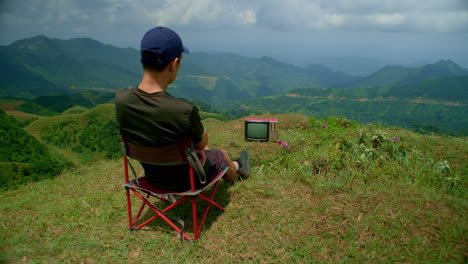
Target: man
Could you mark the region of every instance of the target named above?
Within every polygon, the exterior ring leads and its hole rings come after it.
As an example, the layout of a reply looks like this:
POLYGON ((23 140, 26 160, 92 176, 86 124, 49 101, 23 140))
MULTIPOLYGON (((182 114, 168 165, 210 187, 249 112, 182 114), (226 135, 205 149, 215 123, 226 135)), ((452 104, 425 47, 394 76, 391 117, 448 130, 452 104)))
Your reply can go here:
MULTIPOLYGON (((250 158, 248 152, 242 151, 238 160, 232 161, 225 150, 207 149, 208 135, 201 121, 198 108, 188 101, 174 97, 167 93, 168 86, 176 79, 183 58, 182 53, 191 53, 183 44, 177 33, 167 27, 155 27, 147 32, 141 41, 141 60, 144 70, 142 80, 137 87, 119 91, 115 98, 117 120, 122 136, 132 143, 147 146, 164 146, 173 144, 182 140, 187 137, 191 138, 197 153, 204 166, 208 179, 215 176, 214 173, 226 166, 230 168, 224 177, 225 181, 236 181, 239 177, 244 180, 250 176, 250 158)), ((159 166, 142 164, 146 175, 152 184, 156 187, 174 190, 184 191, 190 188, 186 165, 169 166, 159 166)), ((197 187, 202 186, 198 182, 197 187)))

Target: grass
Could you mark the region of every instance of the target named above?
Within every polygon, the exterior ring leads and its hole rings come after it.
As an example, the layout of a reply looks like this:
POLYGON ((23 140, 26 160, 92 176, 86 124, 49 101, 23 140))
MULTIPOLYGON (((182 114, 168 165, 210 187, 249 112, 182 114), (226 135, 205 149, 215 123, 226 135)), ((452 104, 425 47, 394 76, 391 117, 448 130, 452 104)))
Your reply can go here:
MULTIPOLYGON (((123 180, 121 160, 102 161, 68 170, 56 178, 26 185, 0 194, 0 263, 261 263, 462 263, 467 261, 466 186, 467 142, 463 139, 418 135, 406 130, 368 126, 363 127, 343 119, 309 120, 299 115, 279 115, 281 140, 288 142, 290 149, 274 142, 258 143, 243 141, 243 120, 224 122, 213 119, 205 120, 212 148, 225 148, 234 159, 242 149, 249 149, 252 157, 252 177, 232 185, 223 182, 218 192, 221 202, 227 209, 222 213, 212 210, 198 243, 180 242, 173 231, 160 222, 151 223, 147 231, 130 232, 127 228, 124 191, 120 184, 123 180), (381 136, 385 138, 379 146, 370 147, 381 136), (438 166, 446 160, 449 168, 438 166), (400 137, 400 142, 391 141, 391 137, 400 137), (398 152, 391 151, 396 144, 398 152), (456 176, 459 180, 446 180, 456 176)), ((187 216, 185 211, 175 211, 182 216, 187 216)))
POLYGON ((41 116, 33 114, 26 113, 21 111, 6 111, 7 114, 12 116, 13 117, 17 120, 23 123, 28 122, 41 118, 41 116))

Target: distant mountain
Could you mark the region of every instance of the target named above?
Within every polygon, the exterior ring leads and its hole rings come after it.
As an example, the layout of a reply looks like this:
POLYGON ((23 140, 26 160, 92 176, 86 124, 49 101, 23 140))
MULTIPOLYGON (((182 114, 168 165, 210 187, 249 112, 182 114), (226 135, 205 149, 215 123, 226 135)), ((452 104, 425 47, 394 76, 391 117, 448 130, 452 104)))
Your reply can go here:
POLYGON ((450 60, 441 60, 433 64, 429 64, 422 67, 414 74, 409 76, 398 83, 400 84, 409 84, 436 77, 440 77, 458 75, 468 75, 468 70, 458 65, 450 60))
POLYGON ((306 86, 326 86, 355 81, 358 77, 352 76, 339 72, 334 72, 322 66, 309 66, 304 68, 281 62, 269 57, 257 58, 246 57, 234 54, 219 54, 195 53, 184 57, 185 66, 183 64, 179 79, 174 85, 178 88, 172 91, 174 94, 180 96, 187 95, 189 98, 202 99, 212 98, 209 101, 211 102, 250 98, 260 96, 283 93, 291 89, 306 86), (206 82, 207 76, 212 78, 211 86, 206 82), (192 79, 182 79, 188 75, 192 79), (199 79, 204 77, 204 81, 199 79))
MULTIPOLYGON (((385 87, 406 85, 437 77, 460 75, 468 75, 468 71, 451 61, 441 61, 421 67, 385 66, 373 74, 364 78, 350 75, 319 65, 312 65, 301 67, 285 63, 269 57, 257 58, 246 57, 234 54, 219 54, 196 53, 186 56, 178 78, 169 89, 169 93, 191 100, 198 100, 213 104, 220 108, 227 102, 235 100, 243 100, 258 97, 285 93, 292 89, 306 87, 353 88, 385 87)), ((82 38, 66 40, 52 39, 40 35, 36 37, 17 41, 8 46, 0 46, 0 96, 8 96, 29 98, 55 94, 76 93, 85 90, 95 90, 101 92, 111 92, 136 85, 142 76, 138 50, 130 48, 120 48, 103 44, 90 38, 82 38)), ((50 109, 61 111, 72 106, 71 98, 57 97, 48 99, 62 101, 50 109)))
POLYGON ((387 65, 395 64, 395 62, 388 60, 372 58, 358 57, 316 57, 318 58, 306 59, 308 58, 296 62, 300 65, 321 65, 326 67, 334 71, 341 72, 351 75, 360 76, 367 76, 375 72, 379 69, 387 65))
MULTIPOLYGON (((91 89, 112 91, 136 85, 141 75, 141 68, 138 50, 129 48, 119 48, 104 44, 88 38, 83 38, 67 40, 53 39, 40 35, 36 37, 17 41, 8 46, 0 46, 0 67, 7 70, 0 72, 0 95, 30 97, 41 95, 72 92, 81 89, 91 89)), ((187 98, 204 99, 210 102, 222 102, 227 100, 248 98, 284 92, 293 88, 315 85, 327 86, 355 80, 357 78, 343 73, 331 71, 324 67, 312 66, 305 68, 291 65, 266 57, 260 59, 245 57, 233 54, 219 54, 195 53, 185 57, 179 80, 175 83, 173 93, 187 98)))
POLYGON ((291 90, 289 94, 301 96, 312 97, 335 98, 368 100, 385 99, 391 100, 395 99, 404 100, 427 100, 438 101, 442 103, 451 102, 461 104, 468 102, 468 75, 456 76, 437 77, 410 84, 385 87, 353 88, 355 89, 330 89, 317 87, 296 89, 291 90))
POLYGON ((27 97, 57 93, 70 92, 78 88, 119 89, 133 85, 139 79, 141 67, 138 62, 138 52, 133 49, 123 49, 103 44, 91 39, 84 38, 68 40, 50 39, 44 36, 36 37, 17 41, 10 45, 0 47, 0 67, 5 70, 0 73, 0 95, 17 96, 23 96, 27 97))
POLYGON ((308 73, 315 77, 315 78, 321 86, 327 87, 331 87, 345 83, 356 81, 362 78, 355 76, 348 75, 342 72, 336 72, 329 69, 323 66, 319 65, 309 65, 304 68, 308 73))
POLYGON ((460 75, 468 75, 468 70, 458 65, 450 60, 441 60, 433 64, 429 64, 421 67, 388 66, 385 66, 373 74, 363 79, 343 85, 337 85, 341 88, 358 88, 402 85, 414 83, 430 78, 447 76, 460 75))

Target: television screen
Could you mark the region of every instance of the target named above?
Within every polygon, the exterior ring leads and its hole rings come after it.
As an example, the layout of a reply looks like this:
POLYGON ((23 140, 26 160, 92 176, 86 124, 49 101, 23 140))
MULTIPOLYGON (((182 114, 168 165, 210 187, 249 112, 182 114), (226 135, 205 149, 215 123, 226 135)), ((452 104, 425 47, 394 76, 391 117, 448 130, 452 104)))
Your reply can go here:
POLYGON ((249 140, 255 140, 266 141, 268 140, 269 124, 268 122, 250 122, 246 124, 246 139, 249 140))

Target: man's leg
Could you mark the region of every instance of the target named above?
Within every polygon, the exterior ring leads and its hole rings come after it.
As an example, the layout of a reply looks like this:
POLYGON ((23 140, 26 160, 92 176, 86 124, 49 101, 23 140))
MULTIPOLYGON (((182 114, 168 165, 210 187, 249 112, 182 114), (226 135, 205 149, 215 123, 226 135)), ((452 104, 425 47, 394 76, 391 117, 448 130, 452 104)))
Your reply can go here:
POLYGON ((234 181, 238 179, 239 177, 237 173, 237 171, 239 167, 239 165, 237 161, 232 161, 229 156, 226 150, 221 150, 224 156, 224 160, 225 160, 229 168, 226 174, 223 178, 226 181, 234 181))
POLYGON ((250 159, 249 155, 247 151, 242 151, 238 160, 232 161, 228 155, 227 151, 223 150, 211 149, 205 149, 204 152, 206 159, 209 160, 210 166, 217 171, 221 170, 227 166, 228 170, 223 179, 226 181, 234 181, 240 179, 242 176, 242 179, 247 179, 250 174, 250 159))

